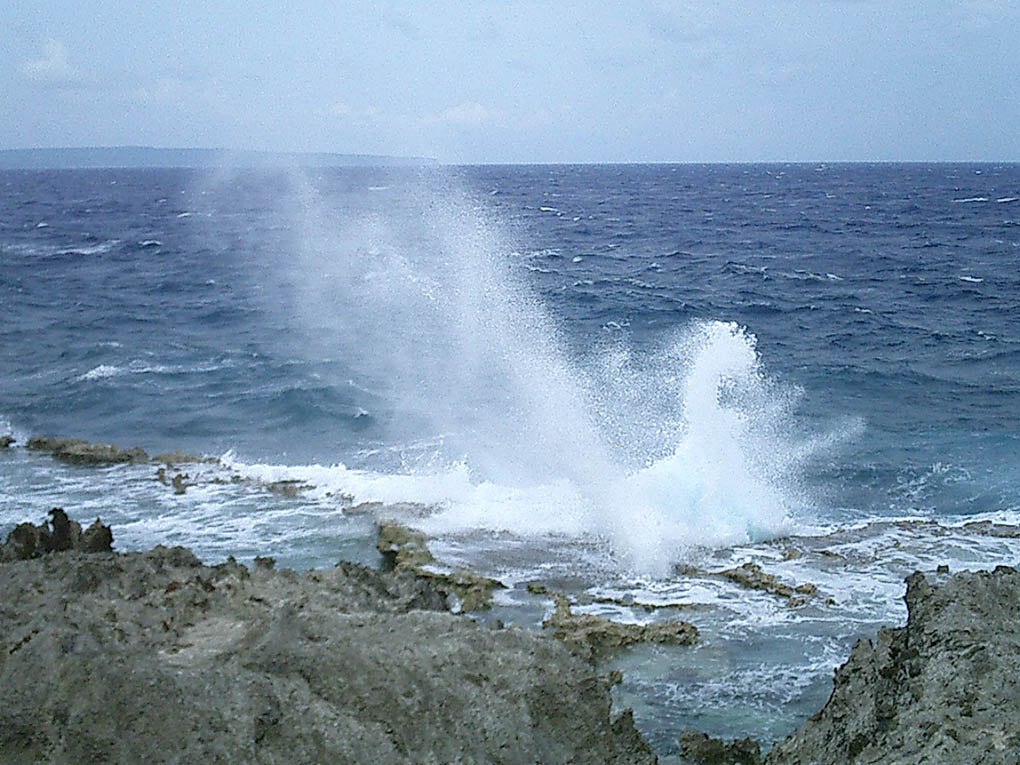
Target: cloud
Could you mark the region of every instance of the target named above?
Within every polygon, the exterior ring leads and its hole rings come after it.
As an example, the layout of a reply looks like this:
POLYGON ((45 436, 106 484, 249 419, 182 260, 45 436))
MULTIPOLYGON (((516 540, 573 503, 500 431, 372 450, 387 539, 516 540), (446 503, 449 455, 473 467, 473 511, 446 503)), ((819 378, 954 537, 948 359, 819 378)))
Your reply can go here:
POLYGON ((42 49, 42 54, 40 58, 28 60, 22 65, 22 73, 26 80, 52 86, 67 86, 81 84, 81 78, 71 65, 69 61, 67 51, 63 43, 58 40, 50 38, 46 41, 42 49))
POLYGON ((476 102, 466 102, 447 108, 439 114, 438 121, 445 124, 465 126, 477 126, 496 121, 498 117, 497 113, 490 110, 476 102))

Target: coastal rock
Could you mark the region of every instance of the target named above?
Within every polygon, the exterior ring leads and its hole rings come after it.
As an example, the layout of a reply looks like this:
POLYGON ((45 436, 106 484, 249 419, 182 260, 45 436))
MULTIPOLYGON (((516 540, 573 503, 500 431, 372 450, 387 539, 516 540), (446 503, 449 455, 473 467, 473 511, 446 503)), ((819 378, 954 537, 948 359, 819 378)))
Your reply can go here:
POLYGON ((786 599, 789 605, 796 607, 804 604, 808 598, 817 595, 818 589, 816 585, 809 583, 793 586, 778 580, 775 576, 764 571, 758 564, 749 561, 738 567, 722 571, 719 575, 724 578, 748 589, 759 590, 786 599))
POLYGON ((55 458, 71 464, 91 466, 109 464, 147 462, 150 457, 140 448, 123 449, 112 444, 94 443, 82 439, 70 438, 56 438, 45 436, 32 436, 26 443, 28 450, 48 452, 55 458))
POLYGON ((457 610, 468 611, 482 610, 491 607, 493 590, 505 588, 498 580, 483 576, 466 569, 451 570, 440 566, 428 548, 424 535, 417 533, 400 524, 392 522, 382 522, 379 527, 376 547, 382 555, 386 570, 408 572, 421 579, 428 581, 438 590, 456 601, 457 610))
POLYGON ((762 759, 759 743, 749 738, 732 741, 724 741, 696 731, 682 731, 678 736, 680 752, 685 762, 695 765, 761 765, 762 759))
POLYGON ((233 561, 206 567, 184 548, 157 548, 147 553, 85 553, 69 551, 0 564, 0 698, 0 751, 7 762, 242 762, 253 763, 342 762, 655 763, 627 712, 611 720, 609 692, 593 667, 544 634, 517 628, 493 630, 444 611, 444 594, 409 571, 380 572, 350 563, 304 574, 262 566, 249 570, 233 561))
POLYGON ((150 461, 155 462, 162 463, 169 467, 179 464, 198 463, 215 464, 220 461, 214 457, 204 457, 183 452, 179 450, 174 451, 153 455, 150 461))
POLYGON ((1009 764, 1020 762, 1020 571, 1001 566, 992 572, 924 575, 917 572, 906 580, 907 626, 881 629, 875 640, 863 639, 856 643, 847 662, 836 671, 833 691, 826 705, 798 731, 774 747, 765 761, 770 765, 790 763, 930 763, 935 762, 1009 764))
POLYGON ((17 441, 13 436, 9 435, 0 435, 0 448, 8 448, 17 441))
POLYGON ((37 525, 22 523, 10 532, 0 551, 0 561, 25 560, 49 553, 72 550, 90 553, 111 551, 113 538, 110 528, 102 524, 98 518, 83 532, 79 523, 70 519, 62 508, 54 508, 49 511, 50 522, 37 525))
POLYGON ((576 614, 572 612, 571 603, 565 595, 547 590, 554 597, 555 611, 543 623, 543 627, 549 629, 556 638, 564 641, 572 651, 589 658, 600 659, 623 647, 639 643, 664 643, 686 645, 695 643, 699 636, 697 628, 691 623, 680 620, 662 620, 643 625, 619 622, 594 614, 576 614))

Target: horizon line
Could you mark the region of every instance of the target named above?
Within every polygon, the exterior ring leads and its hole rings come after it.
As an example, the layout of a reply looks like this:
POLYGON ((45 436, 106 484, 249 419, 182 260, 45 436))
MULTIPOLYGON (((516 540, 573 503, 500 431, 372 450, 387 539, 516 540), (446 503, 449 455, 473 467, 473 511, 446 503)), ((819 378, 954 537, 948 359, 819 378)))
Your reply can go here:
POLYGON ((677 159, 545 160, 501 160, 455 161, 420 155, 407 155, 364 152, 258 149, 245 149, 222 147, 178 146, 155 146, 140 144, 114 145, 10 147, 0 148, 0 154, 37 154, 41 153, 141 151, 149 152, 252 155, 266 159, 277 157, 307 158, 328 157, 373 160, 389 160, 404 164, 417 163, 452 167, 483 166, 570 166, 603 165, 756 165, 780 164, 784 165, 885 164, 1020 164, 1020 159, 826 159, 822 158, 802 159, 677 159))

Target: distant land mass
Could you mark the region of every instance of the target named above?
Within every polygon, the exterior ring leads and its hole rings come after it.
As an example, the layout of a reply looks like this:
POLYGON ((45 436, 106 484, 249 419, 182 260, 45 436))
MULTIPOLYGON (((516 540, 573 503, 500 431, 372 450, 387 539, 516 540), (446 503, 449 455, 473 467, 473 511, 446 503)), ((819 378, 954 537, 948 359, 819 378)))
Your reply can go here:
POLYGON ((144 168, 266 167, 341 167, 364 166, 416 166, 437 164, 436 160, 428 158, 357 154, 243 151, 223 149, 178 148, 160 148, 137 146, 114 147, 0 149, 0 169, 144 168))

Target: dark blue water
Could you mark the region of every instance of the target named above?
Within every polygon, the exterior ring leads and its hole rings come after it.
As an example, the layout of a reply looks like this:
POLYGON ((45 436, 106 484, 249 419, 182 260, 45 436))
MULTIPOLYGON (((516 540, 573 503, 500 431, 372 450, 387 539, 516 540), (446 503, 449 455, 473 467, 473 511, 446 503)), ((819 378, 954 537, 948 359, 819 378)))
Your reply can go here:
MULTIPOLYGON (((872 510, 896 506, 896 486, 935 463, 952 466, 951 478, 918 500, 927 509, 986 511, 1016 507, 1020 397, 1020 201, 1020 167, 987 165, 485 167, 450 170, 478 200, 477 216, 511 228, 519 269, 562 331, 569 354, 582 356, 614 333, 640 349, 696 319, 735 321, 753 333, 770 376, 803 389, 796 418, 823 428, 842 417, 862 417, 866 432, 834 462, 819 466, 817 480, 839 494, 838 505, 872 510)), ((194 171, 111 171, 5 172, 0 179, 0 291, 4 320, 0 335, 0 412, 20 429, 219 453, 231 449, 250 458, 329 462, 386 438, 385 424, 357 416, 362 409, 377 414, 386 404, 348 384, 353 369, 333 346, 295 355, 294 343, 308 343, 308 322, 291 322, 288 261, 307 233, 308 219, 293 213, 294 177, 271 171, 209 177, 194 171)), ((346 170, 321 172, 301 193, 315 195, 323 225, 348 218, 379 216, 405 224, 434 202, 420 199, 432 181, 408 170, 346 170)))
POLYGON ((589 594, 612 590, 703 602, 705 647, 692 654, 629 654, 624 698, 661 751, 670 751, 669 731, 686 724, 726 734, 782 735, 824 700, 831 670, 854 637, 903 614, 898 599, 903 573, 945 561, 967 568, 1015 561, 1014 543, 965 531, 966 520, 1020 521, 1020 165, 875 165, 539 166, 299 171, 88 170, 0 172, 0 432, 43 433, 228 456, 232 469, 259 479, 299 478, 322 489, 300 500, 220 488, 174 497, 142 470, 76 471, 14 448, 0 459, 1 531, 57 502, 117 521, 122 546, 182 541, 209 557, 273 552, 290 565, 321 565, 358 552, 372 530, 343 517, 342 505, 364 499, 420 501, 443 509, 428 528, 449 559, 485 569, 512 585, 504 605, 522 621, 541 620, 515 583, 546 574, 589 594), (663 578, 663 566, 693 555, 720 565, 754 558, 786 577, 814 580, 839 603, 831 608, 786 609, 716 582, 663 578), (565 538, 604 545, 586 564, 565 538), (940 527, 882 526, 881 519, 940 520, 940 527))

